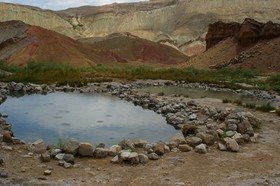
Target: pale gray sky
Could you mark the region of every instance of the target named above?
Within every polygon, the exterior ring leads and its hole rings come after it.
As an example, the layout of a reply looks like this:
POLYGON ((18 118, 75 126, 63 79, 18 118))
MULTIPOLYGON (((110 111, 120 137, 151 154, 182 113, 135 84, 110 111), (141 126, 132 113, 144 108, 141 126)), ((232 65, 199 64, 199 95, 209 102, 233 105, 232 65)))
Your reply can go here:
POLYGON ((29 5, 39 7, 45 9, 59 10, 68 8, 72 7, 76 7, 88 5, 97 6, 108 4, 117 3, 135 2, 144 1, 148 1, 146 0, 2 0, 2 2, 6 2, 18 4, 29 5))

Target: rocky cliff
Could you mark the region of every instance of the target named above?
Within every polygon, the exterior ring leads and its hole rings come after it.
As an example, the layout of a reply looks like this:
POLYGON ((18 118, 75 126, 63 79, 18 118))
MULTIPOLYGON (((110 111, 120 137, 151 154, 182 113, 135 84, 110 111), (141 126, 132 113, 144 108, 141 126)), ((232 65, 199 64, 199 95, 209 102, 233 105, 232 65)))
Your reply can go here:
POLYGON ((95 37, 101 37, 118 32, 129 32, 139 37, 166 44, 171 45, 190 55, 196 54, 204 50, 205 46, 204 40, 207 30, 209 24, 218 21, 231 22, 233 21, 240 22, 249 17, 265 23, 270 20, 274 22, 279 22, 280 18, 280 5, 279 0, 189 0, 154 0, 148 2, 116 4, 98 7, 92 7, 88 6, 70 9, 58 12, 47 11, 32 7, 22 6, 3 3, 0 4, 0 21, 13 20, 21 20, 29 24, 41 26, 45 28, 54 30, 74 38, 95 37))
POLYGON ((207 49, 211 48, 212 47, 224 39, 228 37, 233 37, 238 43, 240 47, 245 47, 255 43, 261 40, 268 39, 272 39, 280 36, 280 24, 274 23, 270 21, 266 23, 262 23, 257 21, 256 20, 247 18, 242 24, 234 22, 232 23, 225 23, 220 21, 209 25, 209 28, 206 37, 206 43, 207 49))
POLYGON ((279 61, 280 57, 280 24, 274 23, 270 21, 266 23, 262 23, 255 20, 246 18, 241 24, 236 22, 226 23, 220 21, 212 24, 210 24, 206 39, 207 47, 207 51, 189 61, 186 65, 196 67, 194 68, 214 69, 218 69, 226 67, 232 67, 252 69, 262 72, 280 72, 280 65, 279 61))

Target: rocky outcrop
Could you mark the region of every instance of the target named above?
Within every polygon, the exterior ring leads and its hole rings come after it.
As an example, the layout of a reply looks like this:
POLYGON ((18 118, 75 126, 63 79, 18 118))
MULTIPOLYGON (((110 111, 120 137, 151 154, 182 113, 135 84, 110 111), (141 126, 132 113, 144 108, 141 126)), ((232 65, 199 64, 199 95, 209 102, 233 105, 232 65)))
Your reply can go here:
POLYGON ((235 22, 231 23, 225 23, 220 21, 209 25, 208 34, 207 32, 206 39, 206 48, 208 49, 212 47, 222 40, 229 37, 233 37, 238 43, 241 47, 244 47, 255 43, 261 40, 266 39, 271 39, 280 36, 280 24, 274 23, 270 21, 266 23, 262 23, 257 21, 256 20, 247 18, 244 22, 240 24, 235 22))
POLYGON ((209 49, 214 46, 225 38, 235 36, 237 32, 238 32, 240 28, 240 24, 235 22, 231 23, 226 23, 219 21, 209 25, 208 31, 206 37, 206 49, 209 49))
POLYGON ((230 67, 254 70, 266 73, 272 73, 279 72, 280 68, 279 59, 280 28, 280 24, 274 23, 271 20, 266 23, 262 23, 255 20, 247 18, 243 23, 229 23, 217 22, 209 25, 209 30, 206 37, 207 51, 202 54, 198 57, 193 59, 190 63, 194 67, 199 68, 218 69, 226 67, 230 67))

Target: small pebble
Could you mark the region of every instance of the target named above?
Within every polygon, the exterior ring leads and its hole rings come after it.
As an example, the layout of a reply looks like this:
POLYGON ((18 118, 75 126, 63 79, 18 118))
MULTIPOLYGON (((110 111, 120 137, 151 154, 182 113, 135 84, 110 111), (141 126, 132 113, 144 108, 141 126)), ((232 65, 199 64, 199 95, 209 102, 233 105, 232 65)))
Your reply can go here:
POLYGON ((52 171, 50 170, 45 170, 44 173, 44 175, 51 175, 52 171))

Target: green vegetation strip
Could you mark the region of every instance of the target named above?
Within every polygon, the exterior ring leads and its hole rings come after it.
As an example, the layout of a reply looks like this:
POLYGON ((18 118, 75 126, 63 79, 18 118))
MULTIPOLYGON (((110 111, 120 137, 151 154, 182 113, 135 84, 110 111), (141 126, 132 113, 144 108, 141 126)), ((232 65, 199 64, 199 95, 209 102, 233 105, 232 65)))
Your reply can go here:
POLYGON ((280 73, 269 77, 265 80, 258 80, 259 73, 253 71, 233 68, 225 68, 220 70, 212 71, 200 70, 192 68, 159 68, 147 66, 140 66, 136 67, 132 66, 125 66, 111 67, 103 65, 98 65, 91 67, 72 67, 65 65, 40 62, 31 62, 23 67, 19 67, 3 64, 5 63, 0 63, 0 69, 12 73, 12 75, 1 75, 0 81, 8 82, 15 81, 13 82, 34 83, 45 83, 47 84, 56 83, 60 85, 64 85, 68 84, 74 86, 81 86, 91 82, 101 82, 112 81, 113 78, 132 80, 137 79, 162 79, 180 81, 184 81, 190 83, 196 82, 199 83, 212 83, 223 87, 234 88, 232 89, 243 88, 237 83, 244 83, 252 85, 262 90, 272 90, 280 92, 280 73))

